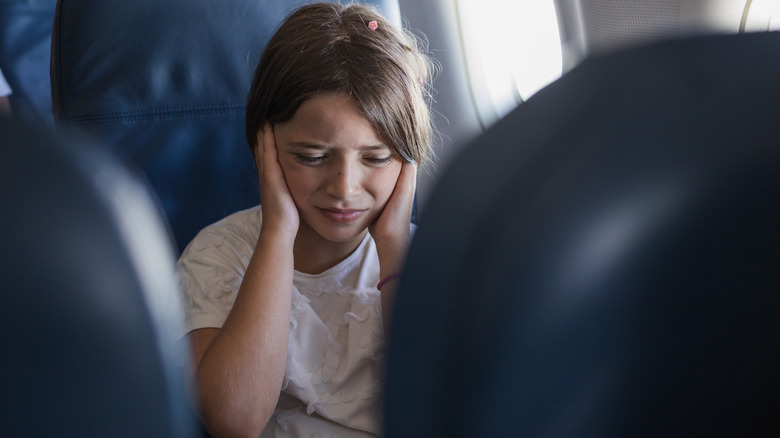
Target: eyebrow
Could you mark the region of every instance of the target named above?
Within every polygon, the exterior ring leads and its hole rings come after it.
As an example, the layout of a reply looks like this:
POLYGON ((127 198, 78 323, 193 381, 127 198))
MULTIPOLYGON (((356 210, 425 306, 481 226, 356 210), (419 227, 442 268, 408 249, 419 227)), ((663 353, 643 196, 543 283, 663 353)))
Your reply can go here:
MULTIPOLYGON (((292 147, 308 149, 317 150, 326 150, 330 148, 330 146, 322 145, 313 143, 303 142, 291 142, 287 144, 292 147)), ((360 146, 356 149, 363 151, 392 150, 389 146, 382 144, 377 144, 373 145, 368 145, 360 146)))

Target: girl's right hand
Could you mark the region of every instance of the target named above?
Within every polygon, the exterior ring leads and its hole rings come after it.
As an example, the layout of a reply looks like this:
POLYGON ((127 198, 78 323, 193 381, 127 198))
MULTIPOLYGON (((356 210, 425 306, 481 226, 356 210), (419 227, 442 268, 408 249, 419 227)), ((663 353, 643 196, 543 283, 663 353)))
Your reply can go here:
POLYGON ((299 215, 285 179, 279 160, 273 127, 270 123, 266 123, 262 131, 257 134, 257 144, 255 152, 255 158, 259 174, 261 204, 263 215, 262 230, 268 230, 273 232, 286 233, 294 240, 299 227, 299 215))

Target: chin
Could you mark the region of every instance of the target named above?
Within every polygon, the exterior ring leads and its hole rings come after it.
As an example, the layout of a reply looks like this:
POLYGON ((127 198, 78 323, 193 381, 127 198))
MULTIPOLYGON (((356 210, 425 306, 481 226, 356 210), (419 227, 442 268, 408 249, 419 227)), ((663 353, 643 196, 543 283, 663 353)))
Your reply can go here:
POLYGON ((360 223, 344 224, 334 224, 316 217, 315 221, 305 221, 311 232, 323 239, 332 243, 347 243, 359 238, 363 238, 363 234, 367 229, 367 225, 360 221, 360 223))
POLYGON ((357 239, 361 239, 366 231, 366 227, 361 228, 355 227, 354 229, 346 230, 347 229, 339 230, 320 230, 323 232, 318 232, 323 238, 331 242, 336 243, 346 243, 351 242, 357 239))

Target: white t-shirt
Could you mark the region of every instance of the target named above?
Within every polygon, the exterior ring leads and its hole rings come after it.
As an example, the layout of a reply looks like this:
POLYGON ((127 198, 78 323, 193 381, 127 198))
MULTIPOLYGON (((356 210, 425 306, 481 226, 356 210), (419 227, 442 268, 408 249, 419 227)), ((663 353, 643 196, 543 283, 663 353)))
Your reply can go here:
MULTIPOLYGON (((262 437, 285 436, 361 437, 378 435, 380 431, 379 410, 384 337, 379 293, 376 288, 379 277, 379 263, 374 240, 368 233, 357 249, 339 264, 316 276, 294 271, 287 364, 280 399, 262 437)), ((262 216, 260 207, 254 207, 231 215, 201 231, 184 251, 177 265, 185 302, 186 332, 200 328, 217 328, 222 326, 234 302, 259 235, 262 216)))

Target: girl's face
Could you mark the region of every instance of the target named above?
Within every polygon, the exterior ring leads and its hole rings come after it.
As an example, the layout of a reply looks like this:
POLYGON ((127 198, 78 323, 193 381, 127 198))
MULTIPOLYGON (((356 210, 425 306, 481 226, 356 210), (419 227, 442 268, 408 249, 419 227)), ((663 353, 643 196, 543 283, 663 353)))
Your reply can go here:
POLYGON ((400 158, 359 111, 350 97, 342 93, 332 93, 314 97, 304 102, 290 120, 275 125, 274 130, 280 163, 289 189, 301 219, 296 245, 301 241, 309 245, 324 243, 345 243, 353 250, 364 237, 368 226, 375 221, 391 196, 402 167, 400 158))

